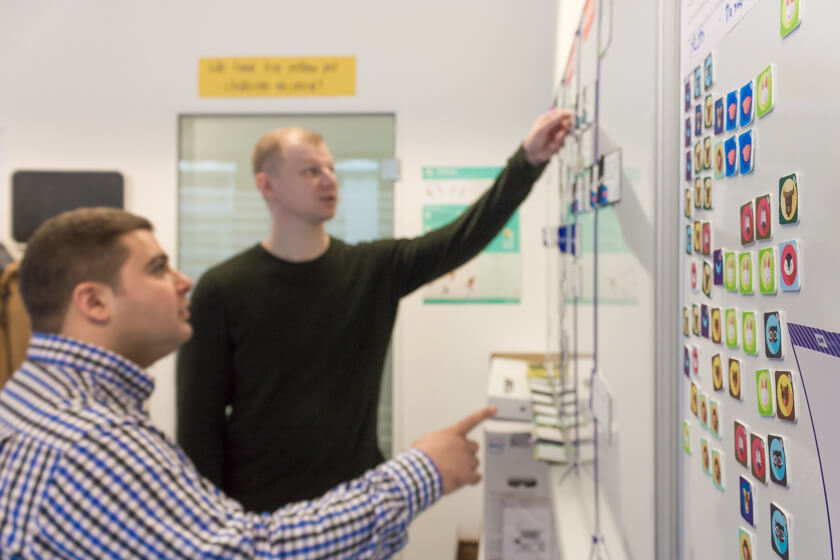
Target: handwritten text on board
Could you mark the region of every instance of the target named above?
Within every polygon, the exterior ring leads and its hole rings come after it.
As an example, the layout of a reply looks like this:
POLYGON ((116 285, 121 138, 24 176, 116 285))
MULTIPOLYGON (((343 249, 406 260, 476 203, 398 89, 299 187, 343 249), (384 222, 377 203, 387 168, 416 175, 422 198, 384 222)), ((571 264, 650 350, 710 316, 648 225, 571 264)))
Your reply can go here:
POLYGON ((237 57, 203 58, 199 59, 199 96, 204 97, 274 97, 297 96, 355 96, 355 57, 345 57, 237 57))

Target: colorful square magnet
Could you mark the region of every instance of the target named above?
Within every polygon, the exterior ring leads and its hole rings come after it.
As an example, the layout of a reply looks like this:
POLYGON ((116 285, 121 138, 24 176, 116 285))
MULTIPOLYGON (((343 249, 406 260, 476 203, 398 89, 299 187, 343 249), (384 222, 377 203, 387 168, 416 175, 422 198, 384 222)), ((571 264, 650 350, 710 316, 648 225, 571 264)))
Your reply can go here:
POLYGON ((692 352, 691 367, 692 373, 695 378, 700 378, 699 365, 699 349, 695 346, 692 347, 692 352))
POLYGON ((687 117, 685 120, 685 148, 690 148, 692 139, 692 125, 691 118, 687 117))
POLYGON ((795 224, 799 222, 798 207, 798 194, 799 176, 797 172, 789 175, 784 176, 779 179, 779 224, 784 225, 795 224))
POLYGON ((782 242, 779 247, 779 259, 780 269, 779 284, 782 291, 800 291, 800 276, 799 272, 800 268, 799 262, 800 258, 797 241, 782 242))
POLYGON ((776 409, 778 418, 792 422, 796 422, 795 400, 792 376, 791 371, 775 371, 776 397, 776 409))
POLYGON ((698 398, 699 392, 698 385, 693 381, 691 382, 690 397, 690 410, 697 418, 698 414, 698 398))
POLYGON ((713 84, 713 77, 714 69, 713 56, 710 52, 705 59, 704 64, 704 71, 703 75, 704 79, 704 89, 707 90, 711 88, 713 84))
POLYGON ((739 265, 740 277, 739 290, 742 295, 751 295, 754 293, 753 288, 753 278, 752 253, 748 251, 739 254, 739 265))
POLYGON ((755 355, 757 354, 757 338, 755 313, 751 311, 742 313, 743 350, 746 354, 755 355))
POLYGON ((690 150, 687 150, 685 157, 685 181, 691 181, 692 177, 692 154, 690 150))
POLYGON ((708 475, 711 475, 710 464, 711 460, 710 453, 709 443, 707 438, 701 438, 701 464, 703 472, 708 475))
POLYGON ((702 177, 696 176, 694 182, 694 206, 698 209, 702 207, 702 177))
POLYGON ((714 105, 715 122, 714 123, 714 132, 716 136, 723 133, 725 126, 724 101, 722 97, 720 97, 715 100, 714 105))
POLYGON ((688 345, 684 345, 684 351, 683 370, 685 375, 688 376, 690 375, 690 349, 688 345))
POLYGON ((690 425, 687 420, 683 420, 683 448, 686 454, 691 455, 690 432, 690 425))
POLYGON ((756 390, 758 411, 761 416, 773 416, 775 411, 773 405, 773 380, 768 369, 756 370, 756 390))
POLYGON ((707 297, 711 297, 712 275, 712 264, 708 261, 704 261, 703 266, 703 272, 702 291, 707 297))
POLYGON ((710 335, 710 322, 709 307, 705 304, 701 304, 701 336, 708 339, 710 335))
POLYGON ((691 208, 693 203, 692 200, 692 193, 691 189, 685 189, 684 208, 684 216, 687 218, 691 218, 691 208))
MULTIPOLYGON (((688 307, 683 307, 683 333, 686 337, 690 336, 690 313, 688 307)), ((685 374, 688 375, 687 367, 686 369, 685 374)))
POLYGON ((713 253, 713 284, 717 286, 723 285, 724 281, 723 266, 723 253, 722 249, 716 249, 713 253))
POLYGON ((703 208, 708 210, 712 209, 712 177, 703 177, 703 208))
POLYGON ((699 254, 702 250, 702 223, 698 220, 694 220, 694 251, 699 254))
POLYGON ((720 308, 712 308, 711 313, 711 339, 713 343, 720 344, 722 337, 722 324, 720 308))
POLYGON ((702 427, 708 429, 708 396, 704 393, 699 394, 699 420, 702 427))
POLYGON ((741 370, 740 361, 735 358, 729 358, 729 392, 732 397, 738 400, 742 400, 741 383, 741 370))
POLYGON ((734 449, 736 461, 748 470, 750 468, 749 461, 748 432, 747 426, 736 420, 734 422, 734 449))
POLYGON ((720 354, 715 354, 712 358, 712 371, 713 387, 716 392, 723 391, 723 382, 722 363, 720 354))
POLYGON ((721 415, 721 407, 719 403, 709 398, 709 428, 713 436, 718 439, 721 439, 721 424, 722 420, 721 415))
POLYGON ((739 156, 738 155, 737 138, 733 136, 724 141, 724 150, 726 158, 725 161, 725 173, 726 177, 730 177, 736 175, 738 171, 739 156))
POLYGON ((754 512, 754 488, 752 483, 745 477, 741 475, 739 476, 740 488, 740 509, 742 518, 753 527, 755 525, 754 512))
POLYGON ((755 236, 757 240, 767 240, 771 238, 772 232, 771 224, 772 220, 770 194, 757 197, 755 203, 756 220, 755 229, 755 236))
POLYGON ((764 312, 765 344, 765 354, 767 358, 778 359, 782 358, 782 331, 779 312, 764 312))
POLYGON ((770 478, 773 483, 786 487, 788 486, 788 477, 786 455, 784 445, 784 440, 782 436, 774 435, 768 435, 768 447, 770 466, 770 478))
POLYGON ((751 533, 742 528, 739 528, 739 560, 756 560, 753 552, 755 548, 755 538, 751 533))
POLYGON ((800 0, 781 0, 780 36, 785 37, 798 27, 801 21, 800 6, 800 0))
POLYGON ((700 312, 698 304, 692 304, 692 331, 695 336, 700 336, 700 312))
POLYGON ((714 101, 712 95, 708 95, 705 97, 704 108, 704 128, 707 129, 712 128, 714 124, 714 101))
POLYGON ((696 99, 700 97, 702 93, 702 71, 700 66, 697 66, 694 71, 694 98, 696 99))
POLYGON ((790 528, 790 516, 775 503, 771 502, 770 507, 770 518, 771 524, 770 528, 771 536, 771 544, 774 551, 782 560, 790 560, 791 539, 790 528))
POLYGON ((700 173, 704 168, 703 157, 703 152, 702 141, 698 140, 694 147, 694 160, 693 164, 696 173, 700 173))
POLYGON ((752 122, 754 113, 753 85, 753 81, 751 80, 740 88, 739 125, 742 127, 748 126, 752 122))
POLYGON ((747 245, 753 243, 755 239, 755 226, 753 202, 751 199, 750 201, 744 204, 740 208, 740 221, 741 243, 743 245, 747 245))
POLYGON ((759 118, 763 117, 773 110, 774 106, 774 81, 775 67, 771 64, 759 73, 756 79, 757 89, 756 110, 756 114, 759 118))
POLYGON ((776 294, 776 278, 775 251, 775 247, 768 247, 759 250, 758 255, 759 292, 764 295, 772 295, 776 294))
POLYGON ((737 349, 739 346, 738 338, 737 315, 737 310, 733 308, 725 309, 724 317, 725 329, 725 337, 727 346, 732 349, 737 349))
POLYGON ((711 256, 711 227, 709 222, 702 222, 702 251, 703 255, 707 256, 711 256))
POLYGON ((712 451, 712 475, 714 486, 720 490, 724 490, 724 486, 723 482, 724 478, 724 461, 722 453, 714 448, 712 451))
MULTIPOLYGON (((692 293, 699 293, 699 285, 700 279, 699 277, 698 266, 696 262, 692 261, 689 265, 689 287, 692 293)), ((697 244, 695 243, 695 249, 697 244)), ((696 227, 695 230, 696 233, 696 227)))
POLYGON ((737 263, 736 254, 733 252, 726 252, 724 258, 724 265, 725 273, 724 280, 724 285, 727 291, 734 292, 738 291, 737 280, 737 263))
POLYGON ((697 139, 702 135, 703 113, 702 105, 699 104, 695 106, 694 134, 697 139))
POLYGON ((726 95, 726 125, 725 127, 728 132, 738 128, 737 122, 739 110, 738 105, 738 90, 733 90, 726 95))
POLYGON ((693 238, 693 229, 691 225, 686 225, 686 254, 692 254, 693 238))
POLYGON ((711 169, 712 165, 712 142, 711 137, 708 136, 703 139, 703 169, 707 170, 711 169))
POLYGON ((688 113, 691 109, 691 103, 692 99, 691 90, 691 79, 689 78, 685 80, 684 87, 684 111, 688 113))
POLYGON ((725 162, 724 145, 722 141, 715 144, 713 161, 714 177, 719 178, 725 177, 725 162))
POLYGON ((752 130, 748 130, 739 136, 739 170, 742 175, 752 172, 754 168, 754 136, 752 130))
POLYGON ((766 483, 766 457, 764 439, 756 433, 750 433, 750 442, 752 469, 752 474, 754 478, 763 483, 766 483))

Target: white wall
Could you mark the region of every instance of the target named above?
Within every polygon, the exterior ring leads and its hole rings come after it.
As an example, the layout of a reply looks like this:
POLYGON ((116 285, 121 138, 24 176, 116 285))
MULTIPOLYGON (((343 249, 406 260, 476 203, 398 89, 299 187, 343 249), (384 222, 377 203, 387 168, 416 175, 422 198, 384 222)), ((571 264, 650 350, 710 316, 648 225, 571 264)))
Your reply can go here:
MULTIPOLYGON (((396 187, 396 234, 414 235, 420 232, 420 167, 424 165, 492 165, 502 163, 525 134, 533 118, 550 105, 554 62, 555 0, 473 0, 400 3, 381 0, 282 2, 263 0, 109 2, 105 0, 54 2, 43 0, 0 0, 0 64, 4 77, 0 95, 0 129, 3 133, 0 174, 0 240, 9 244, 9 177, 15 169, 115 169, 125 174, 128 209, 153 219, 163 248, 173 254, 176 246, 176 115, 184 113, 391 112, 397 115, 397 152, 402 161, 403 180, 396 187), (275 99, 198 99, 197 94, 197 60, 200 56, 231 56, 353 55, 357 57, 357 96, 345 98, 275 99)), ((395 347, 395 442, 403 448, 425 432, 451 422, 483 403, 488 354, 506 350, 542 350, 544 343, 544 255, 540 240, 545 192, 539 190, 522 207, 524 278, 521 306, 423 306, 419 294, 406 299, 401 308, 395 347)), ((480 490, 470 489, 450 498, 417 520, 405 558, 452 558, 457 536, 476 537, 479 528, 480 490)), ((174 428, 173 361, 167 358, 153 368, 159 384, 152 402, 153 419, 170 434, 174 428)))

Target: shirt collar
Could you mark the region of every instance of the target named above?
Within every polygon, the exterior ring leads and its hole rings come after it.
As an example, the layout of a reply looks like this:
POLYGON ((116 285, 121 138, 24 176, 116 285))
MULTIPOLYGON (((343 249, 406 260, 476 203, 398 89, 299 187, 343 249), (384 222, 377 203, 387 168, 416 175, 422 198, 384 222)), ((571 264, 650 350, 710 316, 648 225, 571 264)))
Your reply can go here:
POLYGON ((154 389, 154 379, 138 365, 113 352, 98 346, 62 336, 37 332, 32 335, 26 357, 30 361, 60 366, 74 370, 87 378, 93 388, 97 399, 107 402, 116 400, 118 404, 130 409, 146 410, 145 404, 154 389))

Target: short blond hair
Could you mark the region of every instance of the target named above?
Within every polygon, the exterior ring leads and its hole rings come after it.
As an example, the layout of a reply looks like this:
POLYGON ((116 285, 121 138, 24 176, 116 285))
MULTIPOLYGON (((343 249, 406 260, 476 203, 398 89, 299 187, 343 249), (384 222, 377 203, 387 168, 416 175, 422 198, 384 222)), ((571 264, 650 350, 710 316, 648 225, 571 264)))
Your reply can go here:
POLYGON ((292 139, 312 144, 321 144, 325 141, 320 134, 298 127, 287 127, 273 130, 265 134, 255 145, 252 156, 252 167, 255 175, 266 170, 271 165, 282 160, 282 150, 292 139))

